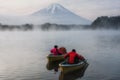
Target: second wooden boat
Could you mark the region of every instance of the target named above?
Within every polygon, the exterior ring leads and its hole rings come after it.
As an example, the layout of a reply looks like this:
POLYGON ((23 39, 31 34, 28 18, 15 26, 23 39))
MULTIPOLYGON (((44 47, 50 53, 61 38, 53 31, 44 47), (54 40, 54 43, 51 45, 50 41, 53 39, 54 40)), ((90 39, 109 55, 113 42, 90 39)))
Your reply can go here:
POLYGON ((81 61, 77 64, 69 64, 64 61, 65 62, 60 63, 59 65, 60 69, 63 74, 66 74, 73 71, 81 69, 87 64, 89 64, 85 61, 81 61))

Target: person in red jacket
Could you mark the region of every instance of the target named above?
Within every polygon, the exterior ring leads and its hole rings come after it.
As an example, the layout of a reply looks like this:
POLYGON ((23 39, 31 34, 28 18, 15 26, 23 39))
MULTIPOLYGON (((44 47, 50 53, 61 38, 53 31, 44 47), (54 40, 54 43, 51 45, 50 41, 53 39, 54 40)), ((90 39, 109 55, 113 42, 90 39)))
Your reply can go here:
POLYGON ((81 54, 80 56, 77 52, 76 54, 76 50, 74 48, 73 50, 65 55, 64 58, 68 58, 67 61, 67 63, 71 64, 75 64, 79 62, 79 60, 85 60, 85 59, 81 54))
POLYGON ((58 46, 56 44, 53 49, 50 50, 50 52, 54 55, 61 55, 61 54, 58 49, 58 46))

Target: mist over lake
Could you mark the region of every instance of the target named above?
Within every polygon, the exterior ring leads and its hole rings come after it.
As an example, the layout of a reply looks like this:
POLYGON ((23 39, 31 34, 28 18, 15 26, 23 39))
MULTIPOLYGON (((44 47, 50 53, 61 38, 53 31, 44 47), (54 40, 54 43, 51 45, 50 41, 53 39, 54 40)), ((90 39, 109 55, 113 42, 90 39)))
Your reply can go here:
POLYGON ((55 44, 66 47, 68 52, 72 49, 76 49, 78 53, 84 56, 87 60, 89 64, 89 65, 83 77, 81 78, 76 79, 79 80, 119 80, 120 78, 120 31, 114 30, 80 30, 76 31, 72 30, 70 31, 25 31, 27 32, 21 31, 1 31, 0 34, 0 80, 58 80, 59 75, 60 71, 56 74, 55 75, 53 71, 49 71, 46 69, 47 59, 46 57, 49 53, 49 51, 55 44))

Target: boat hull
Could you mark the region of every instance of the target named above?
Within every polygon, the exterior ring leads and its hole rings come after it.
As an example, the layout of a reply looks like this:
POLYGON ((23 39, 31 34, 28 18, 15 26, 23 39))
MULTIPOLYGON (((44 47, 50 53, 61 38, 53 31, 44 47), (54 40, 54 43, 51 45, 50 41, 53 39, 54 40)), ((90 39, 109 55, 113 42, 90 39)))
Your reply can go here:
POLYGON ((59 66, 62 73, 62 74, 66 74, 73 71, 82 69, 86 64, 89 64, 87 63, 82 61, 77 64, 68 64, 60 63, 59 66))
POLYGON ((51 54, 47 56, 48 61, 51 62, 57 61, 61 61, 65 60, 64 57, 64 55, 53 55, 51 54))

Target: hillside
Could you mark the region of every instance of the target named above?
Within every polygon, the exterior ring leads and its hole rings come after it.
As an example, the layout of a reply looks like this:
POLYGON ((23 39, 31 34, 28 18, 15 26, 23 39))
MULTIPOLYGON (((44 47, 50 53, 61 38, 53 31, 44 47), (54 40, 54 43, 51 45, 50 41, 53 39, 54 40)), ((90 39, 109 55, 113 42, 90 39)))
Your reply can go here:
POLYGON ((100 28, 111 29, 109 28, 115 29, 119 29, 120 27, 120 16, 115 16, 111 17, 105 16, 101 16, 103 17, 98 17, 91 25, 92 28, 95 29, 100 28))

